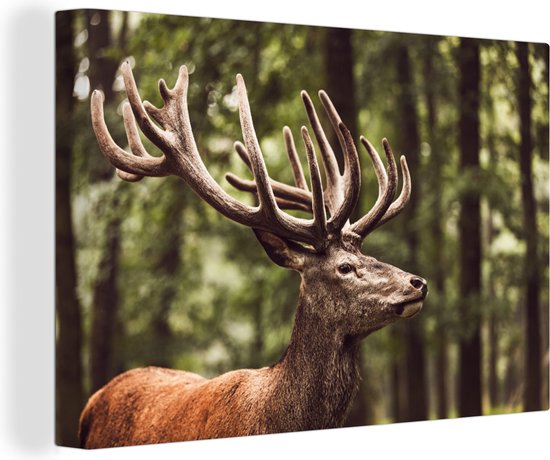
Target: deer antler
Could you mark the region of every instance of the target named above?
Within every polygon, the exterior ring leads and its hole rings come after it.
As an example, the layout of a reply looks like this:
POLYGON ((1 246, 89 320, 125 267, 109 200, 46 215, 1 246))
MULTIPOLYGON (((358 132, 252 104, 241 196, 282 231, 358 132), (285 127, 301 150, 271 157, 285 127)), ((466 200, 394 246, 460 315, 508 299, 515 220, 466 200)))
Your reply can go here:
POLYGON ((318 251, 323 250, 331 239, 338 238, 342 231, 354 233, 362 239, 370 232, 399 213, 410 197, 410 177, 405 158, 401 157, 403 176, 403 187, 399 198, 392 203, 397 181, 397 172, 394 157, 388 142, 384 138, 383 145, 389 164, 387 173, 377 152, 365 138, 360 139, 371 157, 379 184, 379 196, 373 208, 363 217, 353 224, 349 224, 349 217, 357 201, 360 188, 360 172, 359 159, 351 134, 343 123, 327 94, 323 91, 318 92, 321 102, 336 134, 344 156, 344 172, 340 174, 334 152, 328 141, 311 100, 304 90, 301 94, 308 118, 320 149, 327 185, 323 189, 313 144, 307 129, 302 126, 301 133, 305 147, 312 189, 308 188, 290 129, 285 126, 283 135, 296 186, 288 185, 274 180, 269 177, 254 128, 244 80, 241 75, 237 75, 240 121, 244 144, 236 141, 235 150, 253 173, 254 180, 244 180, 230 173, 225 177, 235 188, 257 194, 259 206, 252 207, 240 202, 225 192, 210 175, 199 154, 191 127, 187 105, 188 73, 186 66, 181 66, 175 87, 170 89, 162 78, 159 82, 159 90, 165 105, 160 109, 141 99, 129 63, 125 62, 120 66, 129 102, 123 104, 124 125, 131 153, 126 152, 114 142, 104 121, 103 96, 99 91, 94 91, 91 98, 92 123, 101 151, 117 169, 118 177, 128 181, 137 181, 145 176, 156 177, 171 175, 179 176, 207 203, 229 219, 249 227, 268 231, 289 239, 311 245, 318 251), (141 142, 138 126, 145 136, 164 153, 159 157, 150 155, 141 142), (313 219, 302 219, 286 213, 280 209, 297 209, 312 212, 313 219))
MULTIPOLYGON (((347 232, 355 233, 362 240, 373 230, 394 217, 403 209, 410 197, 411 189, 410 173, 404 155, 400 158, 403 180, 402 190, 398 198, 392 202, 397 186, 397 167, 389 142, 384 138, 382 142, 388 163, 387 172, 377 151, 365 137, 361 136, 360 140, 370 156, 377 178, 379 186, 378 198, 368 213, 350 225, 347 221, 358 197, 352 195, 359 190, 360 182, 358 164, 349 156, 345 156, 344 173, 340 174, 334 152, 327 139, 309 95, 302 90, 302 99, 321 152, 326 178, 326 186, 323 193, 326 198, 326 205, 331 217, 327 222, 329 234, 336 233, 343 229, 347 232)), ((291 186, 272 180, 272 187, 278 203, 284 209, 298 209, 312 212, 311 195, 307 188, 290 129, 285 127, 283 131, 287 151, 294 175, 296 186, 291 186)), ((344 151, 351 151, 353 143, 349 135, 340 130, 341 120, 329 97, 324 91, 320 91, 319 96, 330 121, 338 136, 338 140, 344 151)), ((241 190, 256 193, 256 185, 254 181, 243 180, 230 173, 225 176, 233 186, 241 190)), ((236 144, 235 147, 241 158, 250 167, 250 161, 246 150, 242 144, 236 144)))
MULTIPOLYGON (((327 228, 329 235, 338 236, 340 232, 347 224, 350 215, 357 201, 360 188, 360 167, 357 152, 350 133, 343 123, 328 96, 324 91, 320 91, 319 96, 335 131, 344 154, 344 172, 342 176, 339 172, 335 155, 322 128, 310 97, 306 92, 302 91, 301 95, 312 127, 321 151, 327 184, 323 193, 326 198, 326 206, 330 214, 330 218, 327 223, 327 228)), ((294 175, 296 187, 271 180, 272 188, 279 203, 286 209, 297 209, 312 211, 311 196, 307 188, 290 129, 285 126, 283 133, 285 144, 294 175)), ((241 190, 256 193, 256 182, 241 179, 230 173, 225 177, 233 186, 241 190)), ((251 169, 249 157, 247 151, 242 144, 236 143, 235 149, 246 165, 251 169)))
MULTIPOLYGON (((125 61, 121 68, 128 99, 123 108, 124 122, 131 153, 126 152, 114 142, 104 121, 103 106, 103 95, 98 91, 94 91, 91 98, 92 123, 101 151, 118 170, 118 175, 125 180, 136 181, 144 176, 159 177, 170 175, 179 176, 203 199, 216 210, 228 218, 246 226, 269 231, 283 237, 311 245, 321 251, 327 244, 327 228, 334 225, 333 219, 327 223, 320 176, 311 140, 306 129, 301 130, 306 149, 311 178, 312 192, 300 188, 302 208, 306 197, 313 211, 313 219, 309 220, 296 217, 281 211, 277 202, 283 206, 294 200, 298 194, 294 190, 277 185, 269 178, 253 125, 245 84, 241 75, 237 75, 241 129, 243 134, 244 146, 237 149, 245 152, 254 175, 254 182, 260 206, 252 207, 240 202, 225 192, 211 176, 204 164, 197 149, 192 131, 187 107, 188 73, 185 65, 180 68, 177 81, 173 89, 169 89, 164 80, 159 80, 159 90, 165 104, 161 109, 141 100, 129 63, 125 61), (147 153, 140 139, 137 125, 149 140, 163 152, 163 156, 155 157, 147 153), (276 199, 274 188, 280 196, 283 189, 290 193, 285 203, 284 195, 276 199)), ((359 178, 358 157, 348 130, 341 123, 339 127, 342 138, 348 139, 343 146, 347 163, 356 165, 356 174, 359 178)), ((358 187, 348 194, 340 214, 347 212, 351 202, 355 203, 358 191, 358 187)))

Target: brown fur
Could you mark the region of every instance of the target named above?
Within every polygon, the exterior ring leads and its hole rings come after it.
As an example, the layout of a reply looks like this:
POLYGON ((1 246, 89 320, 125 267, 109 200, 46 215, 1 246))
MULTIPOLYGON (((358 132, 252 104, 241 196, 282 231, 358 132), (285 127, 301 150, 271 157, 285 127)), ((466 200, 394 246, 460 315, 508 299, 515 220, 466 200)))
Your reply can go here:
POLYGON ((252 183, 231 175, 226 178, 236 187, 254 193, 260 208, 250 208, 226 193, 209 175, 194 143, 186 106, 189 71, 182 65, 175 87, 170 90, 162 79, 158 84, 165 105, 160 109, 141 101, 128 61, 121 68, 129 102, 123 106, 126 130, 133 155, 129 155, 114 142, 103 119, 103 96, 95 90, 91 98, 92 123, 100 148, 124 180, 135 181, 145 176, 178 175, 203 199, 225 217, 252 228, 273 262, 302 274, 299 304, 289 348, 281 361, 271 368, 233 371, 209 380, 192 373, 150 367, 127 372, 116 378, 92 396, 81 415, 80 434, 82 447, 91 448, 165 442, 337 427, 342 425, 357 389, 358 375, 356 358, 360 339, 401 317, 410 317, 420 310, 428 288, 424 280, 360 253, 361 242, 371 231, 400 212, 410 197, 410 176, 405 158, 401 158, 403 185, 400 196, 392 202, 397 187, 397 168, 388 141, 382 141, 388 161, 387 173, 377 153, 366 139, 360 138, 372 158, 379 184, 379 198, 367 214, 351 225, 349 218, 359 195, 361 174, 358 155, 351 135, 325 93, 318 93, 344 152, 344 171, 342 175, 307 92, 302 92, 302 98, 317 141, 322 150, 327 184, 324 190, 311 139, 306 128, 302 129, 311 178, 311 193, 304 185, 305 181, 289 128, 283 131, 297 187, 274 183, 269 178, 255 133, 243 77, 237 76, 240 118, 244 143, 234 147, 255 176, 252 183), (135 125, 136 121, 145 135, 164 152, 162 158, 147 155, 135 125), (282 212, 282 208, 312 211, 313 221, 307 221, 282 212), (160 127, 150 119, 149 114, 159 123, 160 127))
POLYGON ((119 376, 93 395, 82 414, 80 435, 83 447, 90 448, 110 446, 119 446, 244 435, 262 431, 255 413, 259 413, 258 396, 267 389, 268 369, 258 371, 244 370, 234 371, 210 380, 191 373, 154 367, 147 367, 129 371, 119 376), (246 416, 242 408, 248 408, 250 416, 246 416), (252 399, 248 395, 257 396, 252 399))
POLYGON ((360 253, 357 249, 338 243, 329 248, 325 254, 302 253, 295 247, 285 246, 285 258, 271 235, 269 253, 280 261, 291 263, 302 273, 303 281, 290 345, 280 362, 269 368, 232 371, 209 380, 192 373, 152 367, 131 370, 115 378, 91 397, 81 415, 80 436, 82 446, 86 448, 108 447, 215 438, 337 427, 342 425, 357 388, 358 376, 356 357, 360 339, 400 317, 403 303, 423 298, 426 294, 411 284, 412 275, 360 253), (355 273, 342 275, 337 269, 344 262, 352 264, 355 273))

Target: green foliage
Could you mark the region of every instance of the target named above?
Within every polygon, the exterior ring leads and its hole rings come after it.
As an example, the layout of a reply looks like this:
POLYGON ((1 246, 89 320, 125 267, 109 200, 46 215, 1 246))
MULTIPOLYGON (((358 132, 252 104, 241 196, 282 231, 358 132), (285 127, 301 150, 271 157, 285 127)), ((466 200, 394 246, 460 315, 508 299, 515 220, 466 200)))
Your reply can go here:
MULTIPOLYGON (((88 94, 81 94, 74 115, 79 128, 75 138, 73 204, 78 257, 79 294, 84 310, 84 329, 89 335, 93 287, 104 247, 106 226, 115 214, 121 219, 121 252, 118 283, 119 305, 115 350, 118 371, 159 361, 209 376, 239 367, 257 367, 272 364, 280 357, 289 341, 300 276, 274 266, 257 243, 251 231, 221 217, 191 193, 179 179, 147 179, 131 185, 109 177, 113 174, 98 150, 90 125, 88 94)), ((524 252, 518 158, 518 119, 514 99, 516 63, 512 43, 485 41, 482 46, 483 85, 481 170, 459 175, 458 158, 456 38, 414 36, 357 30, 353 36, 359 129, 377 146, 383 137, 393 138, 403 128, 396 123, 399 103, 396 67, 386 65, 399 43, 406 41, 410 47, 423 148, 413 190, 421 196, 417 214, 405 222, 401 218, 376 231, 365 243, 365 252, 407 270, 410 249, 402 237, 404 231, 418 229, 420 239, 417 272, 429 279, 431 291, 423 315, 428 353, 437 349, 436 333, 443 329, 452 343, 470 332, 462 307, 466 300, 476 304, 475 313, 485 321, 495 317, 499 330, 499 350, 517 346, 521 336, 517 320, 523 289, 522 263, 524 252), (457 224, 460 197, 474 189, 483 194, 483 292, 480 298, 464 299, 458 287, 457 224), (432 80, 438 113, 436 133, 430 134, 423 63, 426 53, 433 53, 434 73, 432 80), (431 229, 436 204, 444 235, 442 246, 435 246, 431 229), (444 286, 434 287, 431 280, 443 271, 444 286), (431 193, 437 185, 440 194, 431 193)), ((257 133, 272 177, 290 183, 292 178, 282 143, 281 128, 288 124, 295 134, 299 151, 304 152, 297 135, 306 118, 298 92, 304 88, 313 95, 324 86, 322 28, 130 13, 126 56, 114 45, 107 53, 118 60, 130 58, 143 99, 162 105, 156 83, 161 76, 172 87, 180 64, 190 68, 189 111, 199 150, 213 177, 229 191, 223 175, 228 170, 247 177, 248 172, 233 150, 233 141, 241 138, 236 102, 234 74, 242 73, 246 79, 257 133)), ((533 95, 534 145, 538 155, 534 163, 541 260, 548 260, 548 144, 544 137, 548 123, 548 94, 543 55, 538 49, 533 55, 533 95)), ((374 389, 382 398, 376 413, 380 421, 388 419, 389 368, 393 358, 403 352, 388 328, 370 337, 363 346, 368 354, 367 374, 379 377, 374 389)), ((126 145, 119 104, 124 99, 120 79, 116 79, 117 99, 106 108, 107 125, 121 146, 126 145)), ((366 155, 362 150, 364 211, 376 200, 377 186, 366 155)), ((81 64, 78 78, 86 78, 86 42, 81 40, 76 48, 81 64)), ((543 301, 548 302, 548 265, 542 273, 543 301)), ((518 366, 503 353, 499 358, 499 367, 518 366)), ((250 203, 250 197, 231 190, 232 195, 250 203)), ((87 26, 80 17, 80 32, 87 26)), ((146 142, 153 155, 156 149, 146 142)))

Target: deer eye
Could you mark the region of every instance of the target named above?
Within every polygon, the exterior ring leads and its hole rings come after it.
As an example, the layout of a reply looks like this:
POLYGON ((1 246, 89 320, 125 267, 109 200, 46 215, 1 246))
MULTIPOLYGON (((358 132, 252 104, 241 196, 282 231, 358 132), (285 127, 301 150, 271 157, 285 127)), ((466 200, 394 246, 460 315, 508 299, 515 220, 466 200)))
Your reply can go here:
POLYGON ((344 263, 338 266, 338 271, 342 274, 346 274, 350 273, 353 269, 353 267, 348 263, 344 263))

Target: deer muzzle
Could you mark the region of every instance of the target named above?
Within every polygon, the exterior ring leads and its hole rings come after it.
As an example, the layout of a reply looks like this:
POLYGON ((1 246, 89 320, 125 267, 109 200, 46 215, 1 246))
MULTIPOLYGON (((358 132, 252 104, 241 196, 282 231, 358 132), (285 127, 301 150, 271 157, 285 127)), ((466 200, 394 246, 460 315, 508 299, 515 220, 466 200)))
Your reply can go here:
POLYGON ((409 301, 403 302, 397 305, 395 309, 397 315, 404 318, 411 318, 420 312, 422 308, 424 299, 425 299, 428 293, 428 287, 425 279, 415 276, 410 279, 410 284, 416 293, 416 297, 409 301))

